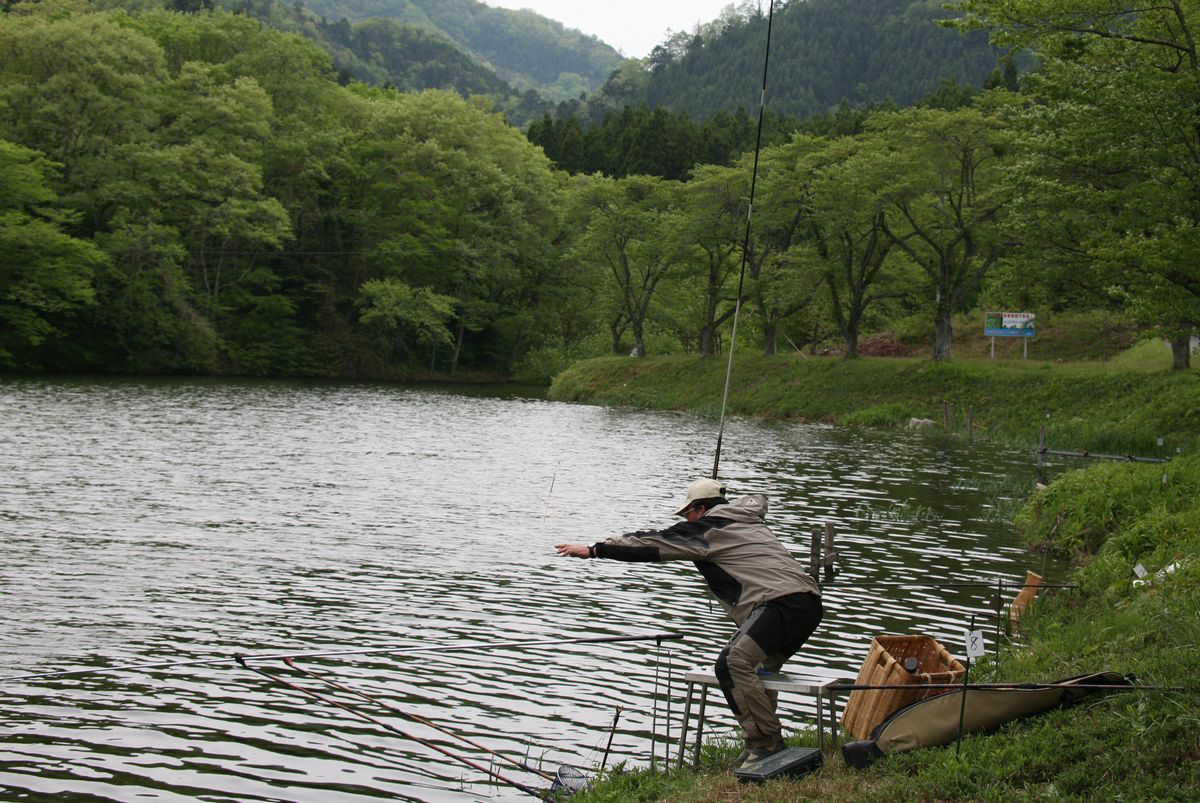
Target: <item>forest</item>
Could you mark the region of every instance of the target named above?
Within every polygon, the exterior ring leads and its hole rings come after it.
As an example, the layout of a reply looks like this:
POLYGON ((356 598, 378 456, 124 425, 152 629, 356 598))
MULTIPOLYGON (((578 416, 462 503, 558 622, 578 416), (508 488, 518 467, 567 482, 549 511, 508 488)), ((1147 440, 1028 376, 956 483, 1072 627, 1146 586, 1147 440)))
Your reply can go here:
POLYGON ((355 27, 367 21, 412 27, 455 43, 506 82, 519 94, 532 90, 553 103, 592 91, 605 81, 621 59, 617 51, 597 39, 566 28, 562 24, 527 10, 514 11, 490 6, 476 0, 307 0, 303 5, 330 22, 346 21, 355 27))
MULTIPOLYGON (((1194 43, 1200 11, 1193 3, 1166 3, 1148 11, 1110 0, 961 0, 954 26, 973 35, 986 31, 1004 51, 1034 53, 1039 67, 1019 79, 998 69, 983 93, 961 92, 952 80, 917 105, 827 109, 826 124, 772 135, 760 156, 751 228, 746 225, 754 153, 665 175, 633 170, 617 175, 563 170, 483 99, 340 82, 328 54, 306 39, 227 11, 101 10, 83 0, 9 1, 0 16, 0 364, 7 369, 396 379, 445 376, 546 379, 576 359, 606 353, 719 352, 726 344, 739 287, 744 288, 739 339, 764 352, 829 345, 853 359, 863 336, 891 330, 921 337, 935 361, 953 357, 955 314, 986 309, 1110 311, 1175 344, 1175 367, 1189 367, 1187 337, 1200 329, 1200 228, 1199 56, 1194 43)), ((670 135, 670 114, 662 126, 644 126, 643 139, 670 135)), ((730 114, 731 131, 751 122, 730 114)))
MULTIPOLYGON (((824 112, 845 100, 855 105, 891 102, 906 106, 931 93, 946 78, 979 87, 1005 52, 989 45, 985 32, 949 30, 932 23, 947 16, 942 0, 793 0, 776 3, 772 29, 771 73, 775 82, 769 98, 773 111, 787 116, 804 118, 824 112)), ((750 0, 728 6, 717 19, 693 31, 677 31, 649 53, 645 102, 653 108, 663 106, 701 118, 757 103, 767 22, 767 5, 750 0)))

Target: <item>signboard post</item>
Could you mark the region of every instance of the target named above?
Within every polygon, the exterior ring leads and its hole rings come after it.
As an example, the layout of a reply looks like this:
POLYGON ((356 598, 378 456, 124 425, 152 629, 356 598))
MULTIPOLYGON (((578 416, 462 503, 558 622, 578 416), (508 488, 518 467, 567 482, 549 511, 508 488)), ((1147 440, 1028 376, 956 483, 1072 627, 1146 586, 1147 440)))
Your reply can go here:
POLYGON ((1035 336, 1035 314, 1019 312, 986 312, 984 323, 984 335, 991 338, 991 359, 995 358, 995 337, 1019 337, 1026 338, 1023 342, 1024 346, 1023 357, 1028 358, 1028 338, 1035 336))

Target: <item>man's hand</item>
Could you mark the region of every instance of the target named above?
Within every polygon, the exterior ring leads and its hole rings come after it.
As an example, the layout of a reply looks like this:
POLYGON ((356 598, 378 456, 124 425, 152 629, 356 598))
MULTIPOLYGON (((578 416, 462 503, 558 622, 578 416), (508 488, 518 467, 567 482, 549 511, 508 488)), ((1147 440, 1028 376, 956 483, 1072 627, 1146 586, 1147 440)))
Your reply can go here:
POLYGON ((580 544, 558 544, 554 546, 558 555, 564 557, 589 558, 589 546, 580 544))

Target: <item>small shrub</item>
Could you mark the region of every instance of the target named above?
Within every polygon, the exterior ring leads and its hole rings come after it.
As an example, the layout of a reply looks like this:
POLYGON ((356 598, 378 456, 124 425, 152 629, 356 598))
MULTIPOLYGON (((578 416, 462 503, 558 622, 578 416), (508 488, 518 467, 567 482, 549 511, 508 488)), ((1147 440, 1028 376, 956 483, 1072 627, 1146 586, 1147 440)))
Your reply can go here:
POLYGON ((859 356, 884 357, 915 357, 922 351, 914 346, 898 339, 895 333, 883 333, 860 338, 858 345, 858 352, 859 356))

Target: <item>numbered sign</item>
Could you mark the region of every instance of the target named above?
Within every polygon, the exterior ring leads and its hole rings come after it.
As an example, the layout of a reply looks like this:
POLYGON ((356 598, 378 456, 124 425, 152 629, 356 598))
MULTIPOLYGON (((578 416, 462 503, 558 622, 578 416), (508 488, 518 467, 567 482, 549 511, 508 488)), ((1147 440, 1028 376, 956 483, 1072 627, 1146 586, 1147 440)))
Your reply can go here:
POLYGON ((983 657, 986 653, 985 642, 982 630, 966 630, 965 637, 966 654, 969 659, 973 659, 983 657))

